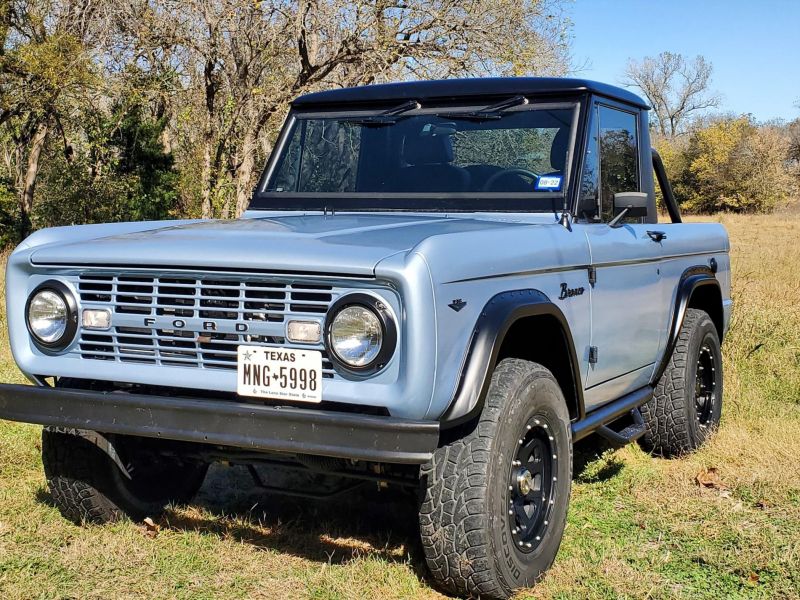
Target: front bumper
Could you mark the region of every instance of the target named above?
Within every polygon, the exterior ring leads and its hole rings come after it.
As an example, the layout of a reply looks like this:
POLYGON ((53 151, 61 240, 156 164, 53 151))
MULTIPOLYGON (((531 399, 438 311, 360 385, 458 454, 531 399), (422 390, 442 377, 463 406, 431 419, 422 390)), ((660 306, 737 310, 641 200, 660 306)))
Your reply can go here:
POLYGON ((258 450, 317 455, 390 463, 421 464, 430 459, 439 439, 439 423, 434 421, 421 421, 310 409, 265 406, 227 401, 113 392, 112 393, 19 385, 0 385, 0 418, 15 421, 112 433, 194 442, 258 450))

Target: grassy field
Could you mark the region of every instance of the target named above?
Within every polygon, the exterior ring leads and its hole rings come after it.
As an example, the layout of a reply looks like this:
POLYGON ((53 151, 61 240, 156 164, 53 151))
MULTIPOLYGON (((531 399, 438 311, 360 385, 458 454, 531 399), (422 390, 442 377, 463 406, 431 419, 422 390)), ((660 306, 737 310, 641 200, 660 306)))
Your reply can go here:
MULTIPOLYGON (((678 460, 654 459, 635 447, 597 452, 589 446, 578 448, 571 510, 563 545, 553 569, 539 586, 519 596, 529 598, 800 598, 800 243, 800 215, 773 217, 720 217, 730 232, 733 248, 735 317, 724 348, 726 385, 722 427, 712 442, 695 455, 678 460), (720 484, 710 487, 698 486, 697 475, 715 468, 720 484)), ((63 521, 49 499, 39 459, 39 427, 0 422, 0 598, 127 598, 440 598, 426 583, 416 533, 414 509, 409 502, 369 489, 335 501, 317 503, 283 499, 257 491, 241 468, 214 468, 194 506, 173 509, 158 521, 158 532, 130 522, 100 527, 77 527, 63 521)), ((4 324, 0 336, 0 381, 22 381, 8 352, 4 324)))

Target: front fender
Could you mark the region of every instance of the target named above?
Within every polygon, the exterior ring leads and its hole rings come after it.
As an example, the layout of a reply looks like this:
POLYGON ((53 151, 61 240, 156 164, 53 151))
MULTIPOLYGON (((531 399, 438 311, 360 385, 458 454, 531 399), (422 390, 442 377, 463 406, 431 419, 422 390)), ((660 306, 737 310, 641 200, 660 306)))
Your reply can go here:
POLYGON ((482 310, 471 335, 469 349, 461 368, 459 381, 454 398, 441 418, 442 428, 453 427, 468 421, 480 413, 485 399, 504 339, 514 323, 523 318, 537 316, 549 316, 555 318, 561 326, 569 353, 571 375, 574 386, 575 399, 570 399, 575 402, 578 418, 585 415, 578 359, 566 318, 560 309, 541 291, 533 289, 525 289, 499 293, 490 299, 482 310))

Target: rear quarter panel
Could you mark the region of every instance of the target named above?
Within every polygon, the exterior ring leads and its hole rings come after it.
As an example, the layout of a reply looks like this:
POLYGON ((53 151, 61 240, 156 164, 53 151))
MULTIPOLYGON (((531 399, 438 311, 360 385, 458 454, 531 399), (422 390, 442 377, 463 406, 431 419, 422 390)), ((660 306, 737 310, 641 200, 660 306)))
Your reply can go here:
MULTIPOLYGON (((697 266, 710 267, 713 258, 717 265, 716 277, 719 282, 723 301, 724 331, 728 329, 732 307, 731 292, 730 244, 727 232, 720 223, 674 223, 672 224, 659 224, 658 229, 667 233, 667 238, 662 243, 662 261, 661 272, 666 291, 670 296, 670 307, 674 307, 681 277, 687 269, 697 266)), ((672 312, 664 315, 667 325, 672 316, 672 312)), ((667 344, 664 338, 661 349, 662 354, 667 344)))

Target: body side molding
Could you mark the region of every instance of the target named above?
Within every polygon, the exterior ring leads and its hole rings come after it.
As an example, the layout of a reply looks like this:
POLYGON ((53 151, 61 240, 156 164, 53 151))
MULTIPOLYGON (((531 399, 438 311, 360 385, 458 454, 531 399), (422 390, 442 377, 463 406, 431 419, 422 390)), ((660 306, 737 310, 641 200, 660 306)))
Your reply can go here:
POLYGON ((578 419, 582 419, 585 413, 579 363, 567 321, 560 309, 541 290, 525 289, 498 293, 484 306, 473 330, 467 354, 462 365, 457 391, 451 403, 440 419, 442 428, 449 428, 462 424, 477 415, 482 408, 501 347, 507 333, 515 322, 525 317, 548 316, 556 319, 560 326, 569 352, 571 374, 576 397, 566 400, 575 402, 578 419))
MULTIPOLYGON (((685 315, 693 293, 697 289, 704 286, 714 286, 720 290, 720 285, 711 268, 703 265, 687 268, 682 274, 678 284, 676 297, 672 312, 672 317, 669 329, 669 336, 664 352, 651 380, 651 385, 656 386, 666 369, 675 347, 685 315)), ((722 333, 720 329, 719 334, 722 340, 722 333)))

